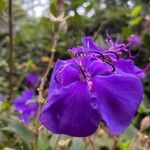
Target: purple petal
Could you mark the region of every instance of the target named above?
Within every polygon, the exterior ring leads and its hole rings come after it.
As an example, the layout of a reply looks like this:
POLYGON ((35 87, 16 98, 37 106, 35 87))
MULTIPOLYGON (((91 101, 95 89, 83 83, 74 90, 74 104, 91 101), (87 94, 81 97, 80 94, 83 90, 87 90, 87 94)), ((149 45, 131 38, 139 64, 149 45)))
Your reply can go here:
POLYGON ((27 104, 28 107, 31 111, 31 116, 36 117, 38 109, 38 102, 37 101, 33 101, 33 102, 27 104))
POLYGON ((108 128, 113 134, 118 135, 122 132, 123 132, 125 128, 127 128, 135 114, 138 110, 138 108, 142 100, 143 92, 143 88, 140 79, 133 76, 132 76, 110 75, 112 76, 100 76, 93 78, 93 82, 95 86, 95 91, 94 95, 96 95, 96 109, 98 110, 99 114, 102 119, 106 124, 108 128))
POLYGON ((25 90, 22 92, 22 96, 16 97, 13 103, 14 107, 15 110, 18 111, 24 111, 22 110, 26 109, 27 105, 26 107, 26 103, 29 99, 30 101, 34 96, 34 92, 31 90, 27 90, 29 89, 25 90))
POLYGON ((17 111, 21 111, 25 109, 26 109, 25 101, 24 101, 23 97, 20 96, 20 97, 15 98, 14 102, 13 103, 14 109, 17 111))
POLYGON ((103 53, 104 52, 103 48, 99 46, 99 45, 94 43, 93 39, 89 36, 86 36, 82 38, 83 47, 90 48, 88 49, 94 50, 98 50, 98 51, 103 53))
POLYGON ((82 38, 82 45, 78 47, 76 47, 69 49, 69 52, 74 54, 79 53, 83 53, 83 52, 87 53, 87 52, 92 50, 93 51, 97 51, 101 53, 105 52, 104 51, 104 49, 99 45, 95 43, 94 42, 92 38, 93 37, 87 36, 86 36, 82 38))
POLYGON ((135 65, 134 64, 133 60, 129 59, 119 59, 115 64, 116 68, 117 67, 116 71, 118 72, 116 73, 127 73, 135 75, 140 78, 146 77, 145 76, 145 75, 143 71, 135 65), (139 72, 141 73, 138 73, 139 72))
POLYGON ((32 90, 28 90, 28 89, 22 92, 22 96, 16 98, 14 101, 13 105, 15 110, 20 112, 21 113, 21 117, 24 123, 28 123, 30 119, 30 117, 35 117, 37 113, 38 108, 38 104, 37 101, 36 101, 32 98, 34 98, 34 92, 32 90))
POLYGON ((23 91, 22 94, 23 100, 25 101, 29 100, 33 98, 35 94, 33 91, 34 90, 31 90, 27 89, 23 91))
POLYGON ((28 85, 33 87, 37 87, 40 81, 40 77, 35 73, 31 73, 29 74, 25 77, 25 81, 27 84, 28 85))
POLYGON ((26 124, 28 124, 30 120, 31 114, 31 110, 30 109, 26 109, 26 111, 23 111, 21 114, 22 122, 26 124))
POLYGON ((0 103, 3 102, 4 99, 2 94, 0 92, 0 103))
POLYGON ((98 115, 94 109, 91 106, 90 98, 88 88, 86 83, 84 82, 79 82, 79 81, 72 84, 71 84, 65 88, 61 88, 56 94, 51 96, 49 100, 48 104, 45 105, 42 111, 40 119, 42 124, 49 130, 53 132, 54 133, 61 134, 65 134, 73 136, 82 137, 90 135, 95 132, 97 128, 99 123, 99 119, 98 115))
POLYGON ((69 84, 78 80, 79 80, 80 76, 80 72, 77 69, 74 63, 73 64, 74 60, 71 59, 66 61, 59 60, 56 62, 52 75, 50 83, 50 88, 49 86, 50 90, 48 98, 51 94, 55 93, 55 91, 63 86, 69 85, 69 84))
POLYGON ((87 71, 88 72, 90 73, 91 77, 94 77, 96 75, 107 75, 112 73, 111 70, 112 72, 112 67, 106 63, 105 63, 100 59, 91 55, 84 57, 82 60, 83 65, 87 71))

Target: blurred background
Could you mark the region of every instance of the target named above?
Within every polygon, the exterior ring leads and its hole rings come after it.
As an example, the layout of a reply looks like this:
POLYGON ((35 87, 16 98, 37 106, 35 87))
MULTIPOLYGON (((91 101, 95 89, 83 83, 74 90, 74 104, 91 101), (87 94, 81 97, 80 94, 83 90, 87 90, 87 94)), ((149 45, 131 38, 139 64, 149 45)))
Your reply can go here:
MULTIPOLYGON (((0 150, 6 149, 6 147, 19 150, 27 150, 33 149, 31 145, 33 136, 27 129, 18 122, 16 112, 13 111, 12 105, 13 99, 20 94, 25 87, 24 80, 25 76, 29 73, 35 72, 40 76, 42 76, 49 62, 50 58, 51 50, 54 39, 53 39, 58 29, 54 22, 49 19, 49 13, 51 12, 54 16, 58 15, 58 11, 60 6, 59 0, 12 0, 12 26, 10 27, 9 17, 10 19, 8 0, 0 0, 0 150), (10 28, 13 28, 13 40, 12 38, 13 47, 10 48, 10 28)), ((67 50, 72 47, 80 45, 82 36, 88 35, 92 36, 96 42, 103 45, 105 41, 106 29, 113 39, 119 39, 125 43, 130 35, 134 34, 140 37, 141 41, 141 45, 132 49, 132 53, 136 54, 138 51, 140 55, 134 59, 136 64, 143 69, 147 65, 150 57, 150 0, 64 0, 61 9, 65 12, 65 16, 70 16, 67 20, 62 22, 57 48, 55 59, 65 59, 69 57, 67 50)), ((60 138, 70 149, 79 150, 85 148, 92 150, 91 141, 95 143, 97 149, 102 150, 112 149, 128 150, 131 143, 141 128, 145 130, 141 133, 145 135, 150 133, 149 121, 144 118, 150 115, 150 72, 146 72, 146 77, 143 81, 145 93, 143 101, 135 118, 130 126, 118 141, 112 136, 107 133, 102 129, 99 130, 95 136, 89 139, 84 139, 65 137, 61 137, 45 132, 43 134, 40 141, 40 150, 54 149, 56 141, 60 138), (143 119, 147 120, 141 125, 143 119), (85 143, 87 143, 88 147, 84 147, 85 143), (46 136, 47 141, 43 140, 46 136)), ((142 143, 142 138, 139 137, 137 141, 142 143)), ((146 143, 147 150, 150 143, 146 143)), ((141 144, 136 146, 137 150, 141 144)), ((61 144, 58 141, 58 148, 61 144)))

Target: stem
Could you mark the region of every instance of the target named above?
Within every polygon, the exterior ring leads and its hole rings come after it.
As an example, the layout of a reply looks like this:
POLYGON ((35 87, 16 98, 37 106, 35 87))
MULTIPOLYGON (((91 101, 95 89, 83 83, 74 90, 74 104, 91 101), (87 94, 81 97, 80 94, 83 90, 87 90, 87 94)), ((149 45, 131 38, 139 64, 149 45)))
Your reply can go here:
POLYGON ((38 89, 38 93, 39 97, 38 100, 39 104, 38 111, 36 118, 36 125, 35 129, 36 133, 34 135, 34 150, 38 150, 38 144, 39 132, 40 120, 39 122, 40 118, 40 115, 43 105, 45 102, 46 101, 43 95, 43 91, 44 91, 45 84, 47 80, 48 75, 50 71, 53 66, 54 59, 57 45, 59 37, 59 29, 58 31, 55 35, 54 37, 54 41, 51 52, 51 58, 48 66, 46 71, 44 75, 41 79, 41 81, 40 85, 38 89))
POLYGON ((61 138, 61 136, 60 134, 57 138, 54 148, 54 150, 58 149, 57 148, 57 145, 61 138))
POLYGON ((90 144, 86 143, 85 144, 83 149, 86 150, 87 150, 87 149, 89 145, 90 144))
POLYGON ((11 100, 12 98, 13 87, 12 82, 13 65, 13 60, 12 62, 13 58, 13 53, 14 49, 13 44, 13 25, 12 10, 12 0, 10 0, 8 1, 9 5, 9 56, 8 60, 9 68, 9 76, 8 74, 9 78, 9 92, 8 96, 9 95, 8 99, 11 100))
POLYGON ((105 27, 107 23, 106 21, 103 21, 98 28, 94 33, 93 38, 95 41, 97 39, 100 33, 105 27))
POLYGON ((57 12, 57 16, 59 16, 62 11, 63 7, 62 8, 63 2, 63 0, 58 0, 58 7, 57 12))
POLYGON ((134 149, 134 145, 135 145, 137 138, 138 140, 139 134, 138 132, 132 141, 129 149, 132 150, 134 149))

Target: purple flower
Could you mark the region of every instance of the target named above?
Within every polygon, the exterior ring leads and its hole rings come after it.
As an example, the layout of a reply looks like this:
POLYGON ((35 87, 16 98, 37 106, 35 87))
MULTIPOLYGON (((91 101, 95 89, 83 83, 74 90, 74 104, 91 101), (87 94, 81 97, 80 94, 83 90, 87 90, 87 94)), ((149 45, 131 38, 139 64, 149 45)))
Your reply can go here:
POLYGON ((125 43, 121 43, 118 41, 113 41, 111 37, 107 34, 107 39, 104 41, 106 41, 105 46, 101 46, 95 43, 94 42, 91 37, 83 37, 82 41, 82 45, 81 46, 70 49, 69 48, 69 53, 71 53, 75 55, 82 56, 86 54, 86 55, 93 54, 97 57, 97 56, 102 58, 100 59, 103 59, 103 61, 107 61, 108 63, 113 65, 118 68, 121 72, 122 69, 122 72, 131 73, 139 77, 143 78, 144 76, 144 71, 143 71, 138 67, 135 65, 132 59, 130 59, 131 55, 131 51, 129 47, 131 43, 130 42, 126 44, 125 43), (122 57, 124 53, 128 53, 129 57, 130 55, 129 59, 120 58, 121 55, 122 57))
POLYGON ((3 96, 0 92, 0 103, 3 102, 3 96))
MULTIPOLYGON (((61 134, 65 134, 73 136, 81 137, 88 136, 94 133, 98 127, 98 126, 101 121, 105 123, 109 131, 115 135, 119 135, 121 133, 127 128, 138 109, 139 106, 142 100, 143 92, 143 87, 141 81, 139 77, 133 73, 133 68, 135 67, 131 68, 131 72, 124 66, 121 71, 110 62, 103 59, 101 55, 98 55, 94 53, 94 54, 85 55, 63 61, 62 60, 58 60, 55 66, 50 83, 48 101, 44 106, 41 113, 40 119, 42 124, 49 130, 54 133, 61 134)), ((97 48, 97 50, 102 49, 97 44, 95 48, 93 41, 87 47, 91 50, 97 48)))
POLYGON ((37 87, 38 86, 40 81, 40 77, 35 73, 32 73, 28 74, 25 78, 25 83, 30 87, 37 87))
POLYGON ((15 110, 21 113, 21 117, 23 122, 27 124, 28 123, 29 123, 31 117, 35 117, 37 113, 38 107, 38 102, 34 99, 35 95, 33 91, 28 89, 26 91, 25 89, 22 93, 22 96, 16 97, 13 104, 15 110))
POLYGON ((139 36, 135 35, 131 35, 128 39, 128 40, 130 44, 130 45, 134 46, 138 46, 137 47, 141 45, 141 40, 139 36))

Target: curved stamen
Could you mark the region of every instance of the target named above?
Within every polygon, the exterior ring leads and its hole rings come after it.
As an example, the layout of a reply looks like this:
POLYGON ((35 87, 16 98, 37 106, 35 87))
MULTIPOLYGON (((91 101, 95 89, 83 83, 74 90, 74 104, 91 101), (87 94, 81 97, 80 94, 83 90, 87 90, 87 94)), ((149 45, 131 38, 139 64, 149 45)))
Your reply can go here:
MULTIPOLYGON (((106 60, 109 58, 107 58, 101 53, 95 50, 88 50, 90 51, 86 52, 87 54, 89 52, 97 54, 102 58, 102 61, 106 62, 108 64, 112 67, 112 72, 116 71, 115 70, 115 67, 114 66, 111 62, 111 59, 110 61, 106 60)), ((119 58, 118 54, 116 54, 114 51, 113 54, 118 55, 115 57, 118 57, 118 60, 119 58)), ((111 52, 110 51, 110 53, 111 53, 111 52)))
MULTIPOLYGON (((112 68, 111 72, 115 72, 115 68, 113 64, 110 62, 112 61, 107 59, 109 58, 105 58, 101 60, 106 63, 112 67, 112 68)), ((96 57, 94 57, 97 59, 100 59, 96 57)))
POLYGON ((86 53, 88 53, 88 52, 97 54, 103 59, 105 59, 105 56, 101 53, 95 50, 90 50, 86 53))
POLYGON ((146 71, 150 70, 150 61, 147 66, 146 66, 140 71, 136 72, 136 74, 142 73, 146 71))
POLYGON ((112 68, 111 72, 115 72, 115 68, 113 64, 110 62, 106 60, 103 62, 105 62, 112 67, 112 68))
POLYGON ((104 53, 110 53, 115 55, 117 60, 119 59, 119 56, 116 52, 112 51, 107 51, 104 53))
MULTIPOLYGON (((111 62, 112 61, 107 59, 109 58, 107 58, 101 53, 96 50, 92 50, 84 51, 82 47, 77 47, 80 48, 81 48, 82 52, 78 52, 74 53, 75 55, 75 56, 79 57, 83 56, 80 54, 85 54, 94 53, 98 55, 99 57, 100 55, 101 60, 111 66, 112 68, 111 72, 114 72, 115 71, 115 67, 114 66, 111 62)), ((75 59, 75 61, 81 72, 85 79, 86 77, 87 79, 87 75, 85 69, 84 71, 84 67, 80 66, 82 65, 82 63, 78 64, 80 63, 75 59)), ((115 55, 117 60, 119 59, 119 56, 116 52, 110 51, 104 53, 111 53, 115 55)), ((95 58, 97 58, 96 56, 95 58)))
POLYGON ((138 57, 140 53, 141 52, 139 52, 133 56, 131 53, 131 51, 128 52, 129 58, 134 59, 138 57))

